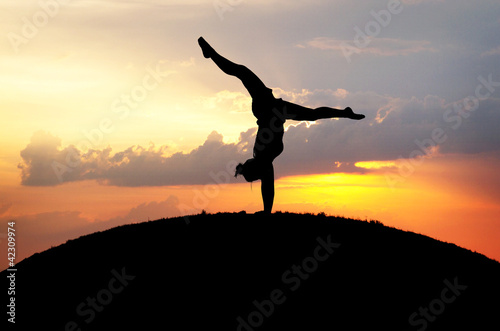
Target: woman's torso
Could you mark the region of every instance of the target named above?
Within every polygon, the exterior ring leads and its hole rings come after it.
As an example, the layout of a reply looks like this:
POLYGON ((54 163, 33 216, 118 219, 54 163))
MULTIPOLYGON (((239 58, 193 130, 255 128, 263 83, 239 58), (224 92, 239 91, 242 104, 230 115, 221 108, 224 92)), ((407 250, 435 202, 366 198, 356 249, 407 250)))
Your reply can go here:
POLYGON ((277 99, 273 97, 269 97, 261 100, 253 100, 252 107, 253 114, 257 119, 258 129, 254 149, 254 157, 259 158, 266 159, 272 162, 282 152, 284 147, 283 143, 284 125, 285 119, 283 113, 284 104, 282 99, 277 99))

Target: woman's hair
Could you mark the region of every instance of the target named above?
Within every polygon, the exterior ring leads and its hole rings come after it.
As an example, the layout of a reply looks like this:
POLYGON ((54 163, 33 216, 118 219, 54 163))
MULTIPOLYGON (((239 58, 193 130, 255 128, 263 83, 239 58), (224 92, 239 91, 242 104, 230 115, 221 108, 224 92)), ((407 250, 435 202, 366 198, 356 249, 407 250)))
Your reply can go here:
POLYGON ((246 181, 251 182, 262 178, 262 170, 260 165, 259 167, 259 162, 252 158, 253 159, 249 159, 243 164, 239 163, 236 168, 235 174, 235 178, 238 175, 243 175, 246 181))

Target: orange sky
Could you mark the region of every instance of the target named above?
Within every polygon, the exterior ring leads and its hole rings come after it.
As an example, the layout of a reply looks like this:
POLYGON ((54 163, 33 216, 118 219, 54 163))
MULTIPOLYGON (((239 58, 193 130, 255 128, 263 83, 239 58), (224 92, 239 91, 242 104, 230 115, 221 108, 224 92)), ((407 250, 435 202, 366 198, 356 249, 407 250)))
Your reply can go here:
MULTIPOLYGON (((426 160, 416 172, 394 188, 387 186, 387 169, 374 174, 342 174, 299 176, 282 178, 276 182, 276 197, 274 210, 280 211, 324 213, 366 220, 379 219, 386 225, 423 234, 477 251, 500 261, 500 251, 498 217, 500 210, 497 197, 491 195, 497 188, 485 186, 480 177, 487 177, 494 171, 493 164, 486 164, 482 161, 455 157, 449 160, 440 156, 426 160), (480 174, 472 175, 462 183, 447 179, 479 167, 484 170, 480 174), (460 158, 460 167, 455 166, 460 158)), ((192 186, 127 188, 100 185, 92 181, 71 183, 51 188, 39 187, 2 187, 0 193, 8 198, 12 206, 2 215, 3 225, 10 219, 17 220, 19 259, 84 234, 121 224, 180 215, 186 210, 197 213, 204 209, 209 212, 227 211, 232 212, 243 210, 254 212, 261 209, 260 185, 247 183, 218 185, 214 184, 192 186), (165 202, 174 196, 171 203, 165 202)))

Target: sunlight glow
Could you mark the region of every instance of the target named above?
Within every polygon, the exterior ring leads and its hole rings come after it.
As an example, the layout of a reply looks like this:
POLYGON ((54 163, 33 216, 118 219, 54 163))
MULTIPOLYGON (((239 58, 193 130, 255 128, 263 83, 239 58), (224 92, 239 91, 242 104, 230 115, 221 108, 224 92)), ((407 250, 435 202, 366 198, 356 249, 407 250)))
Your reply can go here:
POLYGON ((395 161, 363 161, 361 162, 357 162, 356 161, 355 166, 359 168, 370 169, 392 168, 397 167, 397 165, 395 161))

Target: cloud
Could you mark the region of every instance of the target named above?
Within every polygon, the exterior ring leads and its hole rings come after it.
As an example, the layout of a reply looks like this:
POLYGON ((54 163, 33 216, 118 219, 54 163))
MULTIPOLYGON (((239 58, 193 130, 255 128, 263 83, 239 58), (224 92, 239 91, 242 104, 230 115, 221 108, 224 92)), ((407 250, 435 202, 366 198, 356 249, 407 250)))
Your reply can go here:
POLYGON ((19 166, 23 185, 38 186, 51 186, 73 181, 90 180, 96 180, 103 184, 119 186, 153 186, 176 185, 203 184, 213 182, 212 177, 216 176, 221 169, 234 168, 238 162, 236 160, 244 158, 242 151, 247 151, 251 134, 247 132, 241 134, 240 141, 236 144, 224 144, 222 135, 214 131, 210 134, 202 145, 188 153, 176 153, 169 156, 165 156, 168 146, 157 147, 151 144, 148 148, 134 146, 113 154, 110 147, 101 150, 92 149, 84 153, 72 145, 61 149, 61 139, 43 131, 38 131, 33 136, 30 143, 21 153, 23 161, 19 166))
POLYGON ((323 37, 318 37, 306 42, 305 46, 299 43, 298 47, 309 47, 324 50, 330 50, 342 53, 343 55, 352 53, 361 54, 367 54, 379 56, 405 56, 416 53, 425 52, 434 52, 437 50, 431 46, 429 41, 423 40, 407 40, 391 38, 378 38, 366 37, 361 43, 361 39, 357 40, 360 45, 356 44, 356 40, 345 40, 323 37))
POLYGON ((327 89, 317 89, 313 91, 305 89, 298 91, 286 91, 280 88, 273 88, 273 94, 278 98, 282 98, 290 102, 298 104, 307 106, 313 108, 322 106, 326 104, 330 105, 332 107, 341 107, 341 103, 345 103, 344 99, 350 94, 345 89, 339 88, 335 90, 327 89))
POLYGON ((500 55, 500 46, 491 49, 482 53, 481 52, 481 57, 492 56, 500 55))
MULTIPOLYGON (((361 121, 327 119, 311 123, 287 122, 288 126, 284 138, 285 149, 282 155, 276 159, 277 177, 291 175, 342 172, 364 172, 370 169, 354 167, 356 162, 393 160, 401 158, 411 158, 413 152, 425 153, 436 152, 435 145, 439 145, 439 153, 461 153, 470 154, 497 151, 500 145, 500 137, 497 133, 500 122, 500 115, 497 110, 500 106, 500 100, 492 98, 482 100, 476 110, 466 105, 465 100, 449 103, 437 96, 427 96, 423 98, 396 98, 369 92, 349 92, 341 89, 333 90, 314 90, 286 91, 275 89, 276 95, 312 107, 330 105, 339 108, 350 106, 357 112, 365 114, 367 118, 361 121), (436 130, 443 136, 440 140, 434 137, 436 130)), ((231 183, 236 164, 251 157, 256 130, 252 128, 241 133, 237 143, 224 143, 222 135, 214 130, 201 145, 187 153, 167 154, 169 147, 151 145, 147 148, 136 146, 114 153, 110 147, 100 150, 90 150, 85 154, 73 146, 62 148, 60 139, 42 131, 35 132, 30 143, 20 154, 24 161, 19 165, 23 185, 47 186, 82 180, 96 180, 104 185, 127 186, 158 186, 207 184, 218 182, 231 183)))
POLYGON ((233 92, 226 90, 222 90, 224 91, 217 92, 214 96, 210 97, 200 97, 197 102, 204 108, 210 109, 223 108, 231 109, 231 112, 250 112, 251 110, 252 98, 242 92, 233 92))
POLYGON ((68 147, 61 150, 61 139, 43 131, 38 131, 33 134, 30 142, 27 146, 20 154, 24 162, 17 166, 21 171, 22 185, 45 186, 54 185, 54 165, 61 164, 66 164, 69 160, 68 155, 76 154, 80 153, 73 147, 68 147))
POLYGON ((441 3, 445 1, 446 0, 401 0, 401 2, 407 5, 414 5, 422 3, 429 3, 427 2, 436 3, 441 3))

